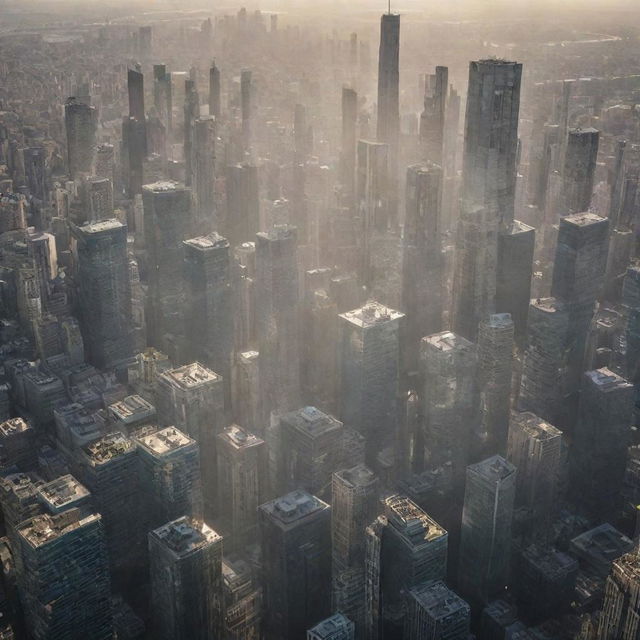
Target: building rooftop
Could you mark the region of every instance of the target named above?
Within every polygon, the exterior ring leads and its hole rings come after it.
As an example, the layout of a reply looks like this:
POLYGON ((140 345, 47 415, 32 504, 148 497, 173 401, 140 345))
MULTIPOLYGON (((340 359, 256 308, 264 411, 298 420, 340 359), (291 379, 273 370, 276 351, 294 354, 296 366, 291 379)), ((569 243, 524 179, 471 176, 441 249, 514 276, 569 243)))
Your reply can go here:
POLYGON ((236 424, 232 424, 221 433, 217 437, 223 440, 234 448, 238 450, 246 449, 264 444, 264 441, 256 435, 245 430, 236 424))
POLYGON ((511 420, 516 423, 532 438, 539 441, 544 441, 562 437, 562 432, 558 429, 531 412, 512 412, 511 420))
POLYGON ((406 496, 394 495, 384 499, 385 514, 390 524, 411 540, 414 545, 440 538, 447 535, 447 531, 443 528, 425 512, 406 496))
POLYGON ((22 418, 12 418, 1 423, 0 424, 0 438, 5 438, 10 437, 22 432, 25 432, 31 429, 30 425, 22 418))
POLYGON ((328 618, 324 619, 308 631, 308 636, 310 640, 332 640, 330 639, 338 636, 334 635, 341 631, 346 632, 354 627, 354 623, 341 613, 336 613, 328 618))
POLYGON ((581 134, 589 135, 598 134, 599 132, 598 130, 592 127, 580 128, 582 127, 569 128, 569 133, 578 135, 581 134))
POLYGON ((368 301, 363 307, 341 314, 340 317, 359 327, 365 328, 374 326, 384 323, 398 320, 405 316, 404 314, 383 305, 375 301, 368 301))
POLYGON ((178 558, 182 558, 196 552, 222 540, 222 537, 203 522, 194 520, 184 516, 153 530, 150 535, 158 540, 178 558))
POLYGON ((491 314, 487 323, 489 327, 496 328, 508 328, 513 327, 513 322, 512 317, 510 313, 500 313, 496 314, 491 314))
POLYGON ((93 466, 97 466, 105 464, 116 458, 135 450, 135 443, 121 432, 115 432, 106 435, 99 439, 84 447, 84 451, 93 466))
POLYGON ((120 221, 115 218, 114 218, 88 223, 77 228, 85 234, 96 234, 111 230, 124 228, 124 225, 120 221))
POLYGON ((221 379, 219 375, 197 362, 196 362, 173 369, 167 370, 160 374, 160 378, 173 386, 183 389, 193 389, 221 379))
POLYGON ((83 517, 79 509, 72 509, 55 515, 45 514, 36 516, 22 523, 18 527, 18 533, 30 544, 36 548, 45 544, 81 527, 97 521, 101 519, 100 514, 90 514, 83 517))
POLYGON ((254 350, 249 350, 240 353, 239 356, 241 360, 247 362, 252 361, 257 359, 259 355, 259 352, 254 350))
POLYGON ((229 247, 229 241, 221 235, 216 232, 209 233, 210 234, 189 239, 184 241, 184 244, 199 250, 205 250, 217 248, 229 247))
POLYGON ((152 183, 142 186, 144 190, 150 191, 155 193, 172 192, 183 190, 186 189, 184 185, 175 181, 169 180, 162 180, 152 183))
POLYGON ((256 234, 259 239, 270 241, 275 241, 288 239, 296 236, 297 232, 297 228, 294 226, 286 224, 282 224, 278 225, 274 225, 268 232, 260 232, 256 234))
POLYGON ((465 351, 474 348, 474 344, 465 338, 452 332, 447 330, 428 336, 422 338, 422 344, 427 345, 432 349, 444 352, 459 351, 465 351))
POLYGON ((609 523, 605 523, 572 539, 570 545, 570 551, 575 555, 600 572, 603 577, 607 574, 613 561, 633 549, 633 542, 609 523))
POLYGON ((122 400, 109 405, 108 410, 117 420, 126 424, 137 422, 139 420, 152 417, 156 412, 153 405, 139 395, 131 395, 126 397, 122 400))
POLYGON ((367 487, 377 482, 377 477, 365 464, 360 464, 348 469, 340 470, 335 473, 335 476, 344 484, 348 485, 353 488, 360 487, 367 487))
POLYGON ((312 438, 316 438, 336 430, 342 429, 343 423, 339 421, 334 417, 321 411, 315 407, 308 406, 289 413, 281 418, 282 422, 294 427, 298 431, 302 432, 312 438))
POLYGON ((543 312, 550 313, 562 312, 565 311, 565 306, 563 302, 554 297, 548 297, 544 298, 531 299, 530 307, 531 306, 543 312))
POLYGON ((508 230, 508 234, 512 236, 517 235, 531 233, 535 231, 534 227, 530 226, 523 222, 518 220, 513 220, 509 225, 508 230))
POLYGON ((88 500, 90 493, 86 488, 71 475, 67 474, 45 484, 41 485, 38 491, 40 499, 47 508, 50 513, 57 513, 75 506, 84 501, 88 500))
POLYGON ((174 427, 171 426, 154 433, 138 438, 138 443, 154 455, 162 456, 191 445, 196 442, 174 427))
POLYGON ((271 519, 277 522, 284 527, 288 526, 315 514, 329 509, 329 505, 318 498, 302 490, 297 490, 285 495, 263 504, 258 508, 269 515, 271 519))
POLYGON ((499 455, 495 455, 487 459, 469 466, 468 469, 476 474, 481 475, 493 482, 500 482, 515 474, 516 470, 515 466, 499 455))
POLYGON ((585 227, 596 224, 608 223, 608 220, 592 212, 580 212, 561 218, 561 224, 569 224, 578 227, 585 227))
POLYGON ((440 620, 455 614, 466 617, 470 615, 470 607, 464 600, 451 590, 441 581, 424 583, 415 587, 410 590, 411 595, 428 614, 433 620, 440 620))
POLYGON ((37 494, 38 488, 44 484, 43 480, 35 473, 24 473, 20 472, 6 475, 0 479, 0 484, 4 492, 11 494, 20 502, 30 499, 37 494))
POLYGON ((590 380, 600 391, 608 393, 622 389, 627 389, 633 386, 628 381, 607 368, 598 369, 586 372, 585 374, 590 380))
POLYGON ((567 554, 551 548, 540 547, 534 544, 523 551, 523 557, 543 573, 545 577, 555 579, 574 571, 577 573, 578 567, 576 560, 567 554))

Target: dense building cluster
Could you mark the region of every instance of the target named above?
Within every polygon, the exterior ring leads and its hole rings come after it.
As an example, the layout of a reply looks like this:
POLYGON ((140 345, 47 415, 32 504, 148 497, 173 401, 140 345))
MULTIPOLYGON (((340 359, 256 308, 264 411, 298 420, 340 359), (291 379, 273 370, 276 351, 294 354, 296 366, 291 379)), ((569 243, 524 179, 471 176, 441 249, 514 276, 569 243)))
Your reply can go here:
MULTIPOLYGON (((493 23, 456 23, 457 36, 447 41, 450 22, 432 23, 389 11, 378 20, 354 8, 332 16, 333 30, 301 12, 117 9, 106 19, 92 7, 62 10, 65 18, 47 25, 29 10, 3 1, 11 28, 0 25, 0 634, 2 640, 638 640, 640 636, 640 437, 637 431, 640 382, 640 80, 629 60, 640 55, 637 29, 603 37, 571 27, 572 39, 540 43, 524 31, 518 44, 493 23)), ((561 37, 546 24, 538 36, 561 37)))

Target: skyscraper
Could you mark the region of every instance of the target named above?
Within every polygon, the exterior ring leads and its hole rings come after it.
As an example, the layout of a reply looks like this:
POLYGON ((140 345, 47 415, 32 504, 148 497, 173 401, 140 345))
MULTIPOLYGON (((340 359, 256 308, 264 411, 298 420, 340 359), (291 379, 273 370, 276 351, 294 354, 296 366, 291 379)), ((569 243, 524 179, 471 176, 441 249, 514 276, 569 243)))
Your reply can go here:
POLYGON ((458 584, 462 593, 472 605, 486 604, 503 590, 507 584, 511 541, 511 527, 516 489, 516 468, 500 456, 496 455, 481 462, 468 466, 463 510, 458 575, 458 584))
POLYGON ((219 119, 221 115, 221 85, 220 70, 213 61, 209 71, 209 115, 213 116, 217 119, 219 119))
POLYGON ((132 353, 131 333, 132 329, 131 306, 131 294, 128 265, 127 246, 127 228, 115 218, 72 227, 77 241, 80 321, 87 360, 99 368, 108 368, 125 361, 132 353))
POLYGON ((259 230, 259 194, 258 167, 254 164, 246 162, 227 166, 225 183, 226 193, 226 206, 227 210, 225 235, 229 240, 232 247, 254 240, 256 234, 259 230))
POLYGON ((75 179, 79 173, 91 173, 93 166, 96 142, 97 118, 95 107, 83 103, 72 97, 65 104, 65 123, 67 146, 67 160, 70 177, 75 179))
POLYGON ((399 106, 399 55, 400 15, 388 13, 381 16, 378 76, 378 102, 377 137, 379 141, 389 143, 391 147, 397 148, 400 125, 399 106))
POLYGON ((593 128, 579 129, 569 129, 563 169, 563 211, 566 215, 584 212, 589 210, 593 191, 600 132, 593 128))
POLYGON ((355 640, 355 625, 350 619, 341 613, 337 613, 332 616, 322 621, 307 631, 306 640, 355 640))
POLYGON ((340 161, 341 165, 341 182, 346 194, 349 198, 353 198, 355 186, 357 122, 358 110, 358 94, 354 89, 347 87, 343 87, 342 92, 342 125, 341 156, 340 161))
POLYGON ((435 74, 426 76, 424 103, 424 109, 420 117, 420 139, 422 158, 428 162, 443 166, 444 138, 444 132, 448 86, 448 68, 443 66, 436 66, 435 74))
POLYGON ((245 151, 248 150, 251 144, 252 128, 251 122, 253 109, 252 90, 252 72, 248 69, 242 69, 240 82, 241 94, 240 98, 241 106, 242 128, 243 142, 245 151))
POLYGON ((171 74, 167 69, 166 65, 162 64, 153 65, 154 83, 154 105, 160 119, 164 126, 167 141, 171 142, 172 120, 172 93, 171 74))
POLYGON ((366 461, 371 468, 377 469, 377 454, 394 442, 397 419, 397 397, 399 385, 399 352, 400 324, 404 314, 372 301, 360 308, 340 315, 339 353, 341 360, 341 419, 363 435, 366 441, 366 461))
POLYGON ((298 303, 299 299, 296 228, 283 225, 274 227, 271 231, 258 233, 256 237, 256 278, 255 289, 258 350, 260 354, 258 362, 259 370, 260 400, 263 426, 269 424, 271 414, 280 415, 299 406, 300 390, 300 356, 298 303))
POLYGON ((191 166, 193 194, 195 204, 194 211, 194 223, 199 231, 205 233, 219 228, 219 223, 215 193, 216 122, 213 116, 203 116, 193 119, 191 126, 191 166))
POLYGON ((204 640, 220 637, 223 620, 222 569, 222 537, 203 522, 185 517, 181 517, 150 532, 148 538, 150 563, 151 597, 155 637, 170 640, 204 640))
POLYGON ((258 507, 262 551, 266 614, 265 627, 267 640, 299 640, 308 629, 326 617, 330 610, 330 557, 331 551, 330 506, 304 491, 295 491, 258 507))

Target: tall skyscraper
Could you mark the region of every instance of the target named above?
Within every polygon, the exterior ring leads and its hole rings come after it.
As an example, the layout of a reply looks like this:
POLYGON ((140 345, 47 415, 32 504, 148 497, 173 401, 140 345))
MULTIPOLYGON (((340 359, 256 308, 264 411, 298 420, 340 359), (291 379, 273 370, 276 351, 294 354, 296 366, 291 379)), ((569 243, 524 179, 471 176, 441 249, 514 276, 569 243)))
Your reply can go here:
POLYGON ((89 362, 100 368, 108 368, 122 363, 132 355, 132 340, 131 294, 127 250, 127 227, 113 218, 72 228, 77 241, 78 265, 79 313, 86 355, 89 362))
POLYGON ((185 169, 185 185, 191 186, 193 182, 193 147, 195 131, 192 128, 193 124, 200 114, 199 96, 195 84, 195 78, 185 80, 184 113, 183 134, 185 169))
POLYGON ((444 133, 446 109, 446 103, 448 88, 448 68, 443 66, 436 66, 435 74, 426 76, 424 103, 424 109, 420 117, 420 139, 422 158, 428 162, 443 166, 444 138, 444 133))
POLYGON ((511 540, 511 527, 516 489, 516 468, 500 456, 496 455, 481 462, 468 466, 463 510, 458 575, 458 584, 462 593, 472 605, 486 604, 500 593, 507 586, 511 540))
POLYGON ((136 439, 138 447, 140 485, 148 528, 153 528, 185 514, 192 517, 201 517, 203 508, 200 470, 199 449, 196 442, 172 426, 136 439))
POLYGON ((129 116, 136 119, 139 122, 143 123, 145 119, 144 88, 144 76, 140 69, 127 69, 127 83, 129 106, 129 116))
POLYGON ((423 437, 426 461, 431 468, 450 462, 453 466, 456 484, 461 484, 464 471, 469 460, 471 442, 475 434, 478 409, 477 370, 477 350, 475 345, 464 338, 449 331, 444 331, 422 339, 420 348, 421 368, 424 387, 422 401, 424 418, 423 437))
POLYGON ((147 136, 146 117, 144 99, 144 77, 140 69, 128 69, 127 80, 129 107, 129 115, 123 119, 123 154, 125 158, 125 181, 129 197, 133 199, 136 194, 141 193, 143 178, 143 163, 147 153, 147 136))
POLYGON ((638 381, 640 373, 640 265, 631 265, 627 269, 623 284, 622 295, 622 303, 627 319, 625 331, 627 344, 626 361, 626 377, 631 381, 635 383, 638 381))
POLYGON ((307 631, 306 640, 355 640, 355 625, 350 619, 341 613, 337 613, 332 616, 322 621, 307 631))
POLYGON ((581 129, 569 129, 563 169, 563 197, 564 201, 562 211, 567 215, 589 211, 593 190, 599 142, 599 131, 593 128, 581 129))
POLYGON ((72 97, 65 104, 65 123, 67 146, 67 160, 70 177, 75 178, 81 173, 92 173, 96 143, 97 117, 95 107, 83 103, 72 97))
POLYGON ((245 151, 250 148, 252 136, 252 114, 253 110, 252 89, 252 72, 248 69, 242 69, 240 82, 241 94, 240 98, 241 106, 242 128, 243 142, 245 151))
POLYGON ((209 71, 209 115, 219 119, 221 115, 221 83, 220 70, 213 61, 209 71))
POLYGON ((495 305, 497 271, 507 267, 498 263, 498 233, 508 233, 514 220, 519 105, 522 64, 497 60, 484 60, 470 63, 465 132, 463 174, 457 244, 456 273, 454 285, 454 330, 470 340, 475 340, 480 320, 496 310, 495 305))
POLYGON ((296 491, 260 506, 259 517, 262 553, 266 612, 265 628, 267 640, 299 640, 307 630, 327 616, 330 610, 330 557, 331 551, 330 506, 317 498, 303 491, 296 491))
POLYGON ((267 453, 264 440, 236 425, 231 425, 217 435, 217 482, 219 513, 220 520, 230 533, 227 545, 228 549, 235 546, 239 548, 257 539, 257 509, 266 493, 267 485, 267 453))
POLYGON ((397 422, 397 399, 399 384, 399 355, 400 325, 404 314, 372 301, 360 308, 340 315, 339 353, 341 360, 341 420, 365 436, 367 464, 374 469, 378 468, 377 455, 394 442, 397 422))
MULTIPOLYGON (((347 87, 343 87, 342 92, 342 131, 340 167, 341 165, 341 182, 346 194, 349 198, 353 198, 355 186, 357 125, 358 109, 358 94, 354 89, 347 87)), ((348 203, 352 206, 352 202, 348 203)))
POLYGON ((162 349, 166 334, 180 336, 183 332, 184 271, 183 264, 183 241, 192 236, 191 204, 191 191, 179 183, 168 181, 145 185, 143 191, 145 243, 148 254, 148 288, 147 337, 150 344, 162 349))
POLYGON ((259 193, 258 168, 255 164, 245 163, 227 166, 225 183, 226 193, 226 205, 227 209, 225 238, 227 237, 232 247, 254 240, 256 234, 259 230, 259 193))
POLYGON ((222 563, 222 537, 201 521, 182 517, 150 532, 148 537, 154 637, 170 640, 204 640, 220 637, 223 622, 222 563))
POLYGON ((405 373, 418 371, 419 341, 425 336, 441 331, 444 300, 444 265, 442 249, 442 169, 435 165, 414 165, 407 168, 406 191, 406 210, 403 239, 402 288, 402 308, 405 313, 402 361, 402 368, 405 373))
POLYGON ((43 640, 53 638, 110 640, 113 636, 110 584, 106 543, 100 514, 83 513, 80 509, 71 509, 52 515, 38 515, 21 523, 17 528, 18 544, 13 555, 16 566, 16 578, 28 633, 34 640, 43 640))
POLYGON ((339 471, 333 474, 332 490, 332 601, 334 609, 342 612, 355 624, 358 638, 364 636, 365 606, 365 529, 374 520, 378 506, 379 481, 370 469, 363 465, 359 465, 352 468, 339 471))
POLYGON ((404 629, 404 640, 468 640, 470 631, 470 608, 468 604, 441 581, 427 582, 412 588, 409 592, 408 603, 408 609, 404 629))
POLYGON ((300 390, 300 356, 298 303, 299 297, 296 228, 284 225, 274 227, 271 231, 258 233, 256 237, 256 281, 255 286, 257 337, 260 356, 258 360, 261 410, 264 426, 269 424, 271 414, 280 415, 299 406, 300 390))
POLYGON ((221 376, 195 362, 184 366, 162 372, 157 379, 155 403, 161 424, 171 425, 197 442, 199 450, 205 513, 209 519, 216 510, 217 500, 216 436, 223 431, 226 424, 224 400, 224 384, 221 376))
POLYGON ((208 235, 190 239, 184 242, 185 277, 188 303, 190 311, 186 316, 186 334, 190 343, 190 359, 199 358, 209 367, 223 377, 225 388, 225 405, 231 407, 231 362, 234 344, 234 314, 230 265, 229 242, 217 233, 213 232, 208 235))
POLYGON ((634 640, 638 634, 638 619, 640 615, 640 604, 636 596, 640 583, 640 555, 635 551, 622 556, 614 561, 611 572, 606 581, 604 603, 597 630, 597 640, 634 640))
POLYGON ((160 119, 165 129, 166 140, 171 143, 172 123, 172 111, 173 107, 172 100, 172 93, 171 74, 167 69, 166 65, 162 64, 153 65, 154 85, 154 105, 160 119))
POLYGON ((219 222, 215 197, 215 177, 216 131, 216 120, 211 116, 196 117, 192 122, 191 136, 192 140, 191 153, 191 165, 194 205, 194 222, 199 232, 207 233, 219 227, 219 222))
POLYGON ((608 369, 604 368, 584 373, 581 390, 579 408, 570 456, 571 485, 574 491, 574 498, 593 516, 605 521, 618 516, 621 506, 621 494, 627 456, 627 449, 630 444, 634 394, 633 386, 626 380, 608 369))
POLYGON ((399 49, 400 27, 400 15, 388 13, 381 16, 378 76, 378 100, 377 137, 379 141, 387 143, 397 151, 397 147, 400 127, 399 104, 399 49))

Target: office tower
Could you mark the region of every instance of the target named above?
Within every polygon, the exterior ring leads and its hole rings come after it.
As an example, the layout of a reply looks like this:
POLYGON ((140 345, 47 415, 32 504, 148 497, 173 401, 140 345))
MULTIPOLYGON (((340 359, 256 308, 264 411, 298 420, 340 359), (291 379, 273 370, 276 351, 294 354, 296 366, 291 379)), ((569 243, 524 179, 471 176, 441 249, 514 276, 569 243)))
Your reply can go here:
POLYGON ((514 582, 519 605, 519 614, 529 624, 538 624, 569 611, 572 603, 575 599, 575 590, 579 567, 577 561, 568 554, 549 548, 533 544, 520 552, 517 564, 517 578, 514 582))
POLYGON ((330 610, 330 556, 331 552, 330 507, 319 499, 303 491, 296 491, 259 506, 259 516, 265 596, 265 628, 267 640, 299 640, 310 627, 327 617, 330 610))
POLYGON ((224 637, 230 640, 249 640, 262 637, 262 606, 263 602, 262 589, 257 585, 258 581, 251 566, 239 557, 223 558, 222 566, 225 613, 224 637))
POLYGON ((555 505, 558 498, 559 489, 558 485, 561 465, 562 432, 547 422, 530 412, 512 412, 508 435, 507 458, 517 468, 516 491, 516 506, 527 509, 528 535, 543 539, 548 536, 550 523, 555 512, 555 505))
POLYGON ((142 504, 140 499, 138 483, 138 462, 135 443, 120 432, 113 432, 83 447, 79 462, 80 478, 90 491, 95 508, 101 514, 105 535, 110 565, 115 578, 131 578, 145 547, 145 532, 141 524, 139 515, 142 504))
POLYGON ((186 514, 196 518, 202 516, 202 489, 200 471, 199 447, 195 441, 173 427, 169 427, 136 439, 138 446, 140 486, 149 529, 186 514))
POLYGON ((640 373, 640 265, 634 265, 628 267, 625 275, 622 292, 622 302, 623 308, 626 318, 626 325, 625 332, 627 344, 626 361, 626 377, 635 384, 640 373))
POLYGON ((448 87, 448 68, 443 66, 436 66, 435 74, 426 76, 424 103, 424 109, 420 117, 420 133, 421 155, 424 160, 443 167, 444 132, 446 109, 446 103, 448 87))
POLYGON ((20 524, 42 513, 44 508, 40 501, 39 488, 45 483, 36 472, 25 473, 21 472, 4 475, 0 481, 0 500, 6 533, 14 547, 18 549, 18 528, 20 524))
POLYGON ((183 306, 184 294, 183 241, 192 236, 192 226, 190 202, 191 191, 179 183, 168 181, 145 185, 143 192, 145 243, 148 254, 148 297, 147 332, 149 344, 161 348, 166 334, 180 336, 183 331, 183 306))
POLYGON ((204 497, 205 513, 209 518, 215 510, 217 499, 216 488, 217 478, 216 461, 217 457, 216 450, 217 434, 221 433, 226 425, 224 399, 224 384, 221 376, 195 362, 175 369, 165 371, 158 376, 156 391, 156 405, 161 423, 175 427, 198 443, 204 497))
POLYGON ((478 338, 478 382, 480 389, 481 422, 480 428, 483 439, 483 449, 488 454, 499 453, 504 454, 506 450, 508 432, 513 364, 514 336, 514 325, 510 314, 502 313, 493 315, 480 323, 478 338))
POLYGON ((213 61, 209 71, 209 115, 213 116, 217 119, 219 119, 221 115, 221 83, 220 70, 213 61))
POLYGON ((193 193, 195 203, 194 220, 198 230, 202 232, 207 232, 219 227, 215 197, 215 162, 216 122, 212 116, 202 116, 192 121, 192 136, 191 162, 193 193))
POLYGON ((98 222, 110 219, 114 217, 113 185, 110 179, 106 178, 90 178, 80 184, 80 190, 82 195, 81 200, 85 209, 85 213, 84 220, 91 222, 98 222))
POLYGON ((563 393, 563 378, 566 372, 567 360, 566 348, 569 332, 569 316, 566 304, 554 298, 533 299, 529 305, 528 326, 528 342, 523 358, 521 382, 517 406, 520 411, 528 411, 553 424, 558 424, 562 413, 563 393))
POLYGON ((241 88, 241 107, 242 129, 243 142, 245 151, 249 149, 251 142, 251 124, 253 108, 252 101, 252 71, 247 69, 242 69, 240 82, 241 88))
POLYGON ((260 396, 258 379, 259 375, 258 367, 259 353, 253 350, 239 352, 236 360, 234 373, 235 379, 233 405, 233 411, 236 421, 244 425, 250 432, 263 431, 260 408, 260 396))
POLYGON ((358 94, 354 89, 347 87, 343 87, 342 92, 342 127, 341 150, 340 167, 341 183, 348 197, 352 198, 355 189, 356 159, 357 122, 358 112, 358 94))
POLYGON ((245 163, 227 166, 225 183, 226 191, 226 205, 227 209, 226 224, 226 236, 233 247, 240 244, 254 240, 255 235, 259 230, 259 193, 258 168, 255 164, 245 163))
POLYGON ((171 75, 164 64, 153 65, 154 85, 154 105, 158 115, 165 129, 166 141, 171 142, 172 118, 172 92, 171 75))
POLYGON ((199 96, 195 84, 195 78, 185 80, 184 111, 183 134, 183 145, 185 168, 185 184, 191 187, 193 180, 193 176, 192 151, 195 133, 192 129, 192 125, 199 116, 199 96))
POLYGON ((507 584, 511 541, 511 527, 516 489, 516 468, 500 456, 496 455, 481 462, 468 466, 467 471, 462 523, 458 575, 458 584, 462 594, 466 596, 472 605, 486 604, 503 591, 507 584))
POLYGON ((546 203, 549 184, 549 177, 556 164, 561 139, 560 136, 560 126, 556 124, 547 123, 543 124, 542 141, 538 147, 532 151, 531 168, 529 181, 530 199, 532 204, 538 207, 539 211, 545 212, 546 207, 546 203))
POLYGON ((468 604, 441 581, 424 583, 413 588, 409 591, 407 616, 405 621, 404 632, 404 640, 468 640, 470 632, 470 608, 468 604))
POLYGON ((551 294, 566 303, 569 319, 568 368, 565 385, 568 395, 577 393, 583 368, 587 336, 594 312, 596 303, 602 291, 606 267, 608 244, 609 221, 592 213, 579 213, 561 218, 554 266, 551 294))
POLYGON ((377 137, 379 141, 388 143, 397 150, 400 126, 399 105, 399 53, 400 15, 388 13, 381 16, 378 76, 378 91, 377 108, 378 112, 377 125, 377 137))
POLYGON ((636 550, 615 560, 606 582, 604 603, 598 625, 597 640, 634 640, 638 633, 638 621, 640 604, 636 596, 640 579, 640 557, 636 550))
POLYGON ((371 250, 372 236, 376 230, 383 231, 387 228, 389 213, 389 147, 386 143, 374 142, 359 139, 357 147, 356 204, 356 213, 359 227, 357 231, 360 256, 359 274, 362 285, 371 286, 374 277, 371 250))
POLYGON ((17 536, 18 542, 14 552, 17 583, 29 635, 36 640, 43 640, 52 638, 109 640, 113 637, 110 585, 106 544, 100 514, 85 514, 81 510, 73 508, 60 513, 38 515, 18 525, 17 536))
POLYGON ((145 121, 144 88, 144 76, 140 69, 127 69, 127 83, 129 107, 129 116, 141 123, 145 121))
POLYGON ((496 309, 496 283, 499 272, 509 273, 508 265, 498 262, 498 233, 508 233, 514 220, 517 151, 518 143, 517 133, 522 65, 517 63, 496 60, 470 62, 465 131, 463 170, 454 285, 454 330, 468 339, 475 340, 479 322, 496 309))
POLYGON ((34 420, 34 427, 40 432, 53 422, 53 410, 62 401, 66 401, 68 396, 62 379, 55 375, 46 373, 42 371, 30 371, 23 376, 24 391, 26 400, 26 408, 34 420))
POLYGON ((128 368, 128 382, 134 390, 148 401, 155 402, 155 387, 157 375, 163 371, 172 368, 171 363, 167 355, 149 346, 144 352, 138 353, 135 357, 135 362, 128 368))
POLYGON ((406 189, 406 210, 403 239, 402 288, 402 308, 405 313, 402 366, 404 373, 418 371, 418 346, 423 337, 440 331, 442 327, 445 275, 442 248, 442 169, 435 165, 424 166, 414 165, 407 168, 406 189))
POLYGON ((17 417, 6 420, 0 424, 0 468, 7 468, 15 465, 22 471, 29 471, 36 468, 35 432, 31 425, 22 418, 17 417))
POLYGON ((588 211, 592 197, 599 142, 599 131, 593 128, 581 129, 569 129, 566 147, 562 179, 563 199, 563 210, 566 215, 579 213, 588 211))
POLYGON ((364 637, 378 640, 382 639, 382 599, 381 576, 382 569, 381 562, 382 542, 388 523, 386 517, 382 515, 376 518, 365 530, 365 614, 364 637))
POLYGON ((424 431, 423 440, 425 448, 425 458, 430 469, 446 463, 452 463, 456 484, 460 484, 469 458, 471 442, 474 435, 478 411, 477 368, 477 353, 476 346, 464 338, 449 331, 444 331, 422 339, 420 350, 421 368, 424 386, 422 401, 424 418, 423 427, 424 431))
POLYGON ((397 399, 399 384, 399 351, 400 329, 403 314, 371 300, 361 308, 340 314, 339 347, 341 378, 341 420, 363 435, 366 441, 366 462, 372 469, 378 468, 377 455, 395 441, 397 417, 397 399))
POLYGON ((271 414, 280 415, 299 406, 300 382, 298 294, 297 234, 295 227, 282 225, 256 235, 256 276, 255 291, 257 343, 260 356, 258 362, 262 428, 269 423, 271 414))
POLYGON ((77 241, 79 300, 79 313, 87 361, 99 368, 108 368, 124 362, 131 354, 131 332, 132 328, 131 307, 131 293, 128 267, 127 244, 127 228, 115 219, 111 219, 72 228, 77 241))
POLYGON ((412 588, 424 582, 445 579, 447 563, 448 533, 413 502, 404 496, 393 495, 383 501, 387 525, 382 532, 380 552, 380 582, 382 602, 382 614, 385 637, 402 637, 403 620, 406 614, 406 599, 404 595, 412 588))
POLYGON ((587 372, 583 377, 578 414, 570 456, 570 467, 571 485, 575 493, 575 500, 591 514, 599 519, 606 520, 617 517, 621 504, 620 498, 627 456, 627 450, 630 443, 634 395, 633 385, 607 368, 587 372))
POLYGON ((306 640, 355 640, 355 625, 350 619, 341 613, 337 613, 332 616, 322 621, 307 631, 306 640))
POLYGON ((16 193, 3 193, 0 196, 0 233, 4 233, 10 231, 27 228, 27 224, 25 207, 26 199, 24 195, 16 193))
POLYGON ((45 309, 49 307, 52 290, 52 282, 58 274, 58 270, 57 255, 55 237, 51 234, 37 231, 29 228, 26 239, 29 257, 33 260, 36 280, 40 291, 40 297, 45 309))
POLYGON ((46 151, 44 147, 29 147, 23 149, 25 176, 26 184, 31 195, 38 200, 43 201, 48 200, 47 183, 47 176, 45 164, 46 162, 46 151))
POLYGON ((378 495, 379 483, 377 477, 364 465, 357 466, 333 473, 332 486, 332 597, 333 609, 342 612, 355 624, 358 638, 364 635, 365 608, 365 529, 375 518, 378 505, 378 495))
POLYGON ((150 567, 151 597, 154 626, 154 637, 170 640, 204 640, 221 637, 223 618, 222 569, 222 537, 201 521, 182 516, 150 532, 148 536, 150 567))
POLYGON ((225 404, 230 407, 231 400, 231 362, 233 350, 234 327, 229 248, 229 242, 217 233, 213 232, 208 235, 190 239, 184 242, 185 277, 189 312, 186 316, 186 334, 190 342, 190 357, 194 359, 198 358, 223 377, 225 388, 225 404))
POLYGON ((326 414, 314 407, 309 406, 283 415, 280 420, 280 448, 282 452, 282 466, 284 490, 289 491, 299 488, 316 495, 325 495, 329 493, 332 475, 342 464, 342 442, 344 435, 343 424, 331 415, 326 414))
POLYGON ((217 435, 217 482, 219 513, 220 519, 229 532, 227 548, 235 546, 240 548, 256 539, 257 531, 257 508, 261 504, 266 492, 267 453, 264 440, 234 424, 217 435))
POLYGON ((67 160, 70 177, 74 180, 81 173, 91 173, 93 165, 96 142, 97 118, 95 107, 80 102, 72 96, 65 104, 65 123, 67 147, 67 160))
POLYGON ((97 178, 105 178, 110 180, 114 189, 117 182, 116 182, 115 159, 115 150, 113 144, 103 143, 98 146, 96 151, 95 168, 94 173, 97 178))

